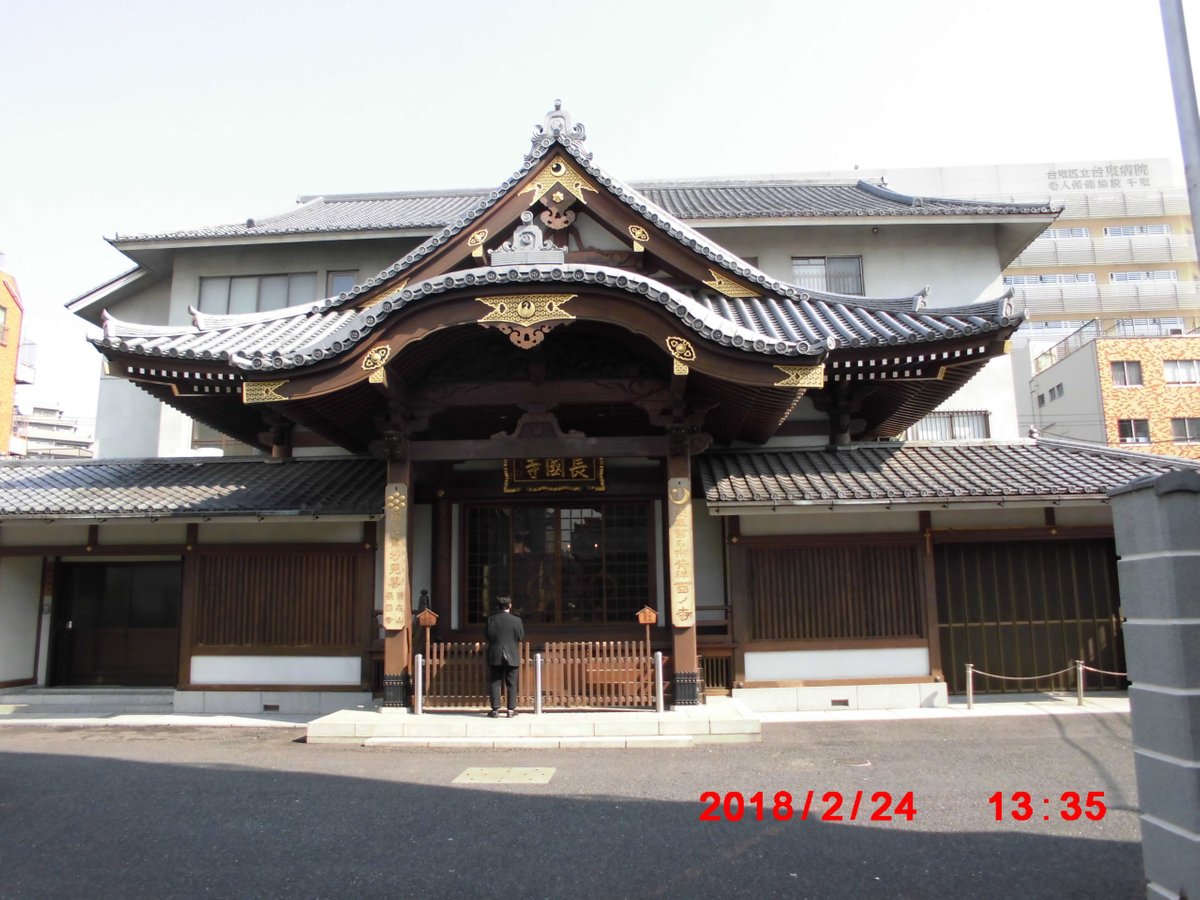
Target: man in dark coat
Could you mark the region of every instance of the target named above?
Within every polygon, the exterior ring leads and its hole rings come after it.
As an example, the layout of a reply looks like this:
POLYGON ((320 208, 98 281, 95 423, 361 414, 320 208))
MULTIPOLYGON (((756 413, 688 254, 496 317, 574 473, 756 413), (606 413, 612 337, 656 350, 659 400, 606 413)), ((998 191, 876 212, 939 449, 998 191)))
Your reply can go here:
POLYGON ((511 598, 501 596, 497 601, 501 611, 489 617, 486 627, 486 638, 488 643, 487 660, 490 670, 490 696, 491 710, 488 715, 492 718, 498 717, 501 704, 501 682, 506 685, 508 718, 517 715, 516 709, 520 658, 520 642, 525 638, 523 624, 520 618, 511 612, 511 598))

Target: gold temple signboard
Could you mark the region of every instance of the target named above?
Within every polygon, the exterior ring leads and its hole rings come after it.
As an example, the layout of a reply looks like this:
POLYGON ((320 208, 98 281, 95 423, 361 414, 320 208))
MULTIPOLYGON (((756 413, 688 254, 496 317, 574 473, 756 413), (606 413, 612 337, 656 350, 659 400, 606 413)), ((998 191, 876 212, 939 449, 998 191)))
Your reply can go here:
POLYGON ((407 545, 407 485, 400 483, 387 484, 385 497, 384 542, 383 627, 388 630, 402 630, 407 626, 409 615, 407 545))
POLYGON ((504 460, 504 493, 567 491, 585 491, 604 492, 604 458, 532 458, 512 458, 504 460))
POLYGON ((695 624, 695 592, 693 550, 692 503, 689 478, 673 478, 668 480, 669 517, 668 530, 670 576, 669 580, 672 624, 677 627, 689 627, 695 624))

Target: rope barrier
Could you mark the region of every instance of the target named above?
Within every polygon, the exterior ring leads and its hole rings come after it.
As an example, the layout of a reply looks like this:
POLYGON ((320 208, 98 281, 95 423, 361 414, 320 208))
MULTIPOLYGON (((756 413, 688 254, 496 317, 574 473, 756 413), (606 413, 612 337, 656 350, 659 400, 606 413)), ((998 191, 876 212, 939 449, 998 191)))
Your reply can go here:
POLYGON ((1081 668, 1087 671, 1100 674, 1121 677, 1128 677, 1128 673, 1124 672, 1117 672, 1100 669, 1085 665, 1081 666, 1081 668))
POLYGON ((966 663, 966 671, 967 705, 969 710, 974 708, 974 678, 976 674, 1001 680, 1012 681, 1036 681, 1048 678, 1052 678, 1071 672, 1075 672, 1075 690, 1077 701, 1077 705, 1082 706, 1084 702, 1084 679, 1083 672, 1088 671, 1104 675, 1119 677, 1127 677, 1127 673, 1104 670, 1085 665, 1082 660, 1075 660, 1073 665, 1052 673, 1029 676, 1007 676, 986 672, 976 669, 972 663, 966 663))
POLYGON ((1073 671, 1075 667, 1071 666, 1049 674, 1030 676, 1007 676, 990 673, 974 668, 970 670, 977 675, 982 675, 1003 680, 1014 680, 1018 681, 1035 680, 1052 677, 1073 671))

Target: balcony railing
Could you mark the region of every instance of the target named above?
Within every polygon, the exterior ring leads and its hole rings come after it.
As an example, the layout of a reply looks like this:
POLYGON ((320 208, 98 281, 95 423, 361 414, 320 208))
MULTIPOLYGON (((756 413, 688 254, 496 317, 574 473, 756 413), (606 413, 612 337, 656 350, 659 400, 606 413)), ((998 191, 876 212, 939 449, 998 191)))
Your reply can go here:
POLYGON ((1009 269, 1020 268, 1063 266, 1086 266, 1194 262, 1197 258, 1193 235, 1144 235, 1128 237, 1077 238, 1035 241, 1013 261, 1009 269))
POLYGON ((1057 344, 1034 359, 1034 373, 1039 374, 1083 347, 1099 339, 1112 338, 1166 337, 1200 334, 1200 317, 1174 317, 1170 321, 1148 318, 1119 320, 1115 322, 1104 322, 1098 319, 1091 320, 1057 344))
POLYGON ((1113 314, 1189 310, 1200 310, 1200 284, 1192 281, 1169 282, 1165 281, 1145 281, 1141 282, 1045 284, 1014 286, 1014 307, 1035 318, 1089 318, 1099 313, 1113 314))

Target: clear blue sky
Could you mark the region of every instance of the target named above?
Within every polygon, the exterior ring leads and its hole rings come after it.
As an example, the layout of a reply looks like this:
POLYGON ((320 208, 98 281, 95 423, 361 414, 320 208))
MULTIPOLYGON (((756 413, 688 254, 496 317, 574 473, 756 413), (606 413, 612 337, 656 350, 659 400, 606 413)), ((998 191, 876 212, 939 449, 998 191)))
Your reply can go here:
MULTIPOLYGON (((132 265, 103 241, 106 236, 243 220, 283 211, 302 193, 495 186, 518 166, 531 130, 557 96, 585 127, 598 163, 623 179, 805 172, 862 168, 1178 157, 1178 141, 1158 3, 1153 0, 620 0, 550 4, 516 0, 444 3, 215 0, 88 2, 0 0, 0 114, 5 128, 0 139, 0 248, 26 299, 29 337, 39 343, 38 386, 24 399, 63 403, 75 415, 92 416, 99 358, 62 304, 132 265)), ((1184 0, 1194 38, 1200 31, 1200 0, 1184 0)))

